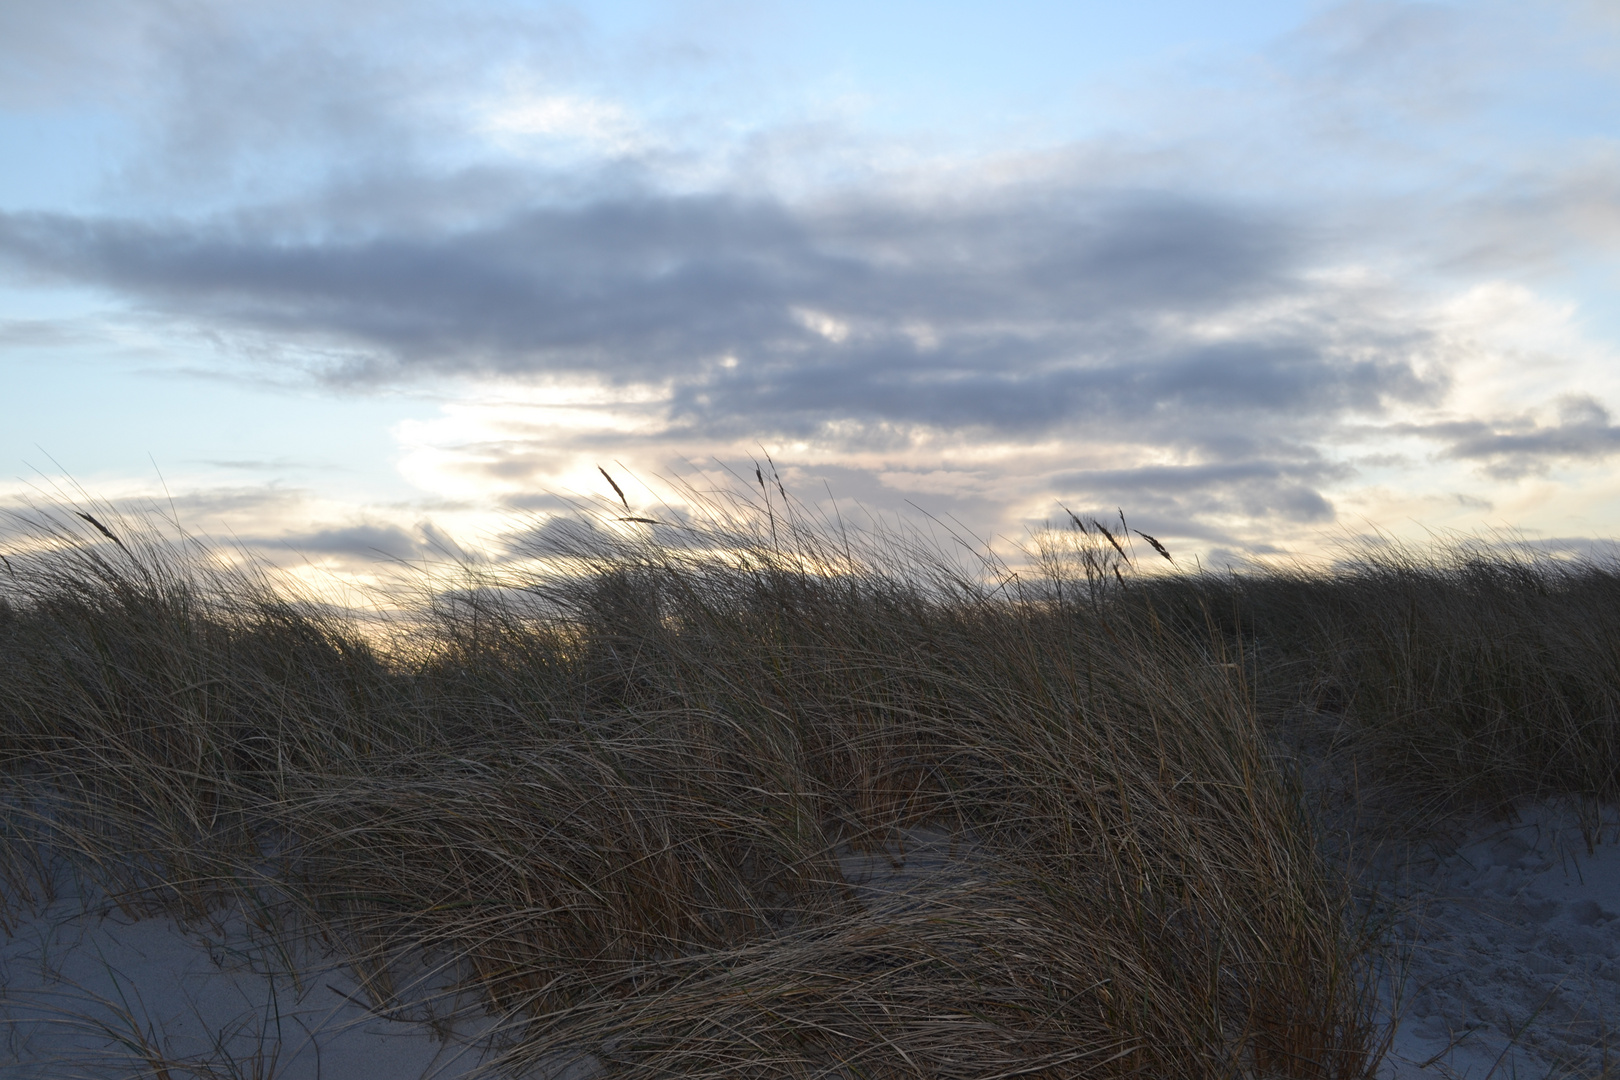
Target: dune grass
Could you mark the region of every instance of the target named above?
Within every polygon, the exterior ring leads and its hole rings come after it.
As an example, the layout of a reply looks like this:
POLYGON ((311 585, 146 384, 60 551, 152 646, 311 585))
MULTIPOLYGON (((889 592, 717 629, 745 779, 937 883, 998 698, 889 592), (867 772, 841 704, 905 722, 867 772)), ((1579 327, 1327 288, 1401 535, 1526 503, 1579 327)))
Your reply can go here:
POLYGON ((1332 720, 1338 746, 1418 825, 1470 807, 1509 809, 1524 799, 1567 798, 1587 805, 1620 800, 1620 567, 1610 560, 1556 556, 1514 536, 1442 537, 1422 546, 1376 537, 1346 544, 1330 566, 1158 580, 1143 589, 1188 627, 1217 612, 1224 640, 1243 640, 1251 651, 1261 710, 1280 724, 1303 709, 1332 720))
POLYGON ((3 881, 10 912, 38 898, 56 858, 132 911, 246 911, 268 939, 341 951, 379 1010, 454 1023, 456 1007, 496 1018, 491 1071, 544 1076, 572 1058, 619 1077, 1367 1077, 1384 1045, 1373 1002, 1379 943, 1323 846, 1276 730, 1308 708, 1365 761, 1440 809, 1531 794, 1615 795, 1616 576, 1610 568, 1540 559, 1523 548, 1366 549, 1334 570, 1155 576, 1137 571, 1119 532, 1091 525, 1043 534, 1019 569, 908 533, 855 532, 812 517, 761 479, 760 499, 718 495, 676 511, 597 508, 535 530, 510 560, 419 580, 385 625, 298 598, 138 519, 33 515, 0 568, 0 763, 5 775, 3 881), (856 862, 901 861, 927 837, 948 837, 947 873, 897 873, 879 890, 851 877, 856 862))

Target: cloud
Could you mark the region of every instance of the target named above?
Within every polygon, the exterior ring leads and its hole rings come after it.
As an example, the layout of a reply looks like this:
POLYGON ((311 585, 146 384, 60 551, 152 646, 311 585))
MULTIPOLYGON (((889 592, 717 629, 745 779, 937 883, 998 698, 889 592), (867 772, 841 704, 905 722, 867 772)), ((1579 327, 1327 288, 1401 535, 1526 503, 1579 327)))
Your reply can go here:
POLYGON ((1519 169, 1505 181, 1451 209, 1442 221, 1450 234, 1446 239, 1453 265, 1499 273, 1528 268, 1544 271, 1620 250, 1620 144, 1605 139, 1570 149, 1554 158, 1519 169))
POLYGON ((151 205, 216 206, 298 190, 367 172, 385 174, 406 165, 468 155, 482 139, 473 120, 477 102, 490 98, 513 70, 543 72, 562 78, 593 58, 585 21, 570 5, 458 5, 454 11, 418 0, 355 0, 337 5, 305 0, 63 0, 59 4, 0 4, 0 109, 41 111, 48 123, 75 122, 59 110, 75 108, 96 121, 95 138, 124 152, 106 161, 105 193, 151 205))
POLYGON ((79 323, 61 319, 12 319, 0 318, 0 348, 48 348, 63 347, 80 344, 92 338, 79 323))
POLYGON ((1230 527, 1233 523, 1275 521, 1299 525, 1321 525, 1334 521, 1335 507, 1317 490, 1325 483, 1347 478, 1352 470, 1324 460, 1286 461, 1261 458, 1199 465, 1162 465, 1125 469, 1080 471, 1058 474, 1051 479, 1061 488, 1085 494, 1100 516, 1121 505, 1128 508, 1133 520, 1148 529, 1229 542, 1237 539, 1230 527))
POLYGON ((643 148, 646 138, 635 120, 625 108, 613 102, 568 94, 535 95, 525 94, 507 98, 489 108, 481 125, 484 130, 498 137, 540 136, 549 139, 576 142, 605 153, 624 154, 643 148))
POLYGON ((132 88, 148 54, 151 36, 165 15, 174 15, 176 5, 119 3, 115 0, 66 0, 51 4, 0 4, 0 107, 51 107, 79 100, 99 98, 117 90, 132 88))
POLYGON ((1500 19, 1482 24, 1450 4, 1382 0, 1356 0, 1326 8, 1285 39, 1278 54, 1314 104, 1347 126, 1361 127, 1379 120, 1429 118, 1455 113, 1478 103, 1484 67, 1495 43, 1485 40, 1500 27, 1500 19))
POLYGON ((671 419, 694 427, 815 432, 835 420, 1035 434, 1075 422, 1220 427, 1244 415, 1283 424, 1435 396, 1442 383, 1414 360, 1423 336, 1350 317, 1344 295, 1305 276, 1313 257, 1307 231, 1279 216, 1183 196, 1070 186, 929 203, 876 195, 808 206, 728 195, 686 196, 652 193, 580 205, 535 207, 463 229, 400 229, 353 239, 288 239, 271 226, 241 219, 199 223, 0 214, 0 257, 26 272, 104 288, 148 310, 215 329, 346 350, 349 362, 322 373, 330 380, 366 383, 433 373, 574 376, 671 386, 671 419))
POLYGON ((259 537, 248 542, 259 548, 289 548, 301 554, 345 556, 365 560, 378 559, 401 560, 420 555, 424 549, 424 540, 395 525, 362 524, 268 537, 259 537))
MULTIPOLYGON (((409 213, 355 232, 309 226, 327 204, 192 220, 0 213, 0 262, 33 277, 102 289, 161 322, 204 330, 271 364, 304 366, 331 387, 364 388, 447 376, 598 387, 595 403, 558 412, 544 393, 429 437, 406 456, 412 481, 524 505, 530 491, 570 480, 591 459, 629 454, 650 467, 791 440, 815 449, 818 478, 854 455, 891 480, 866 488, 885 507, 915 496, 981 523, 999 520, 1011 503, 1061 497, 1149 514, 1148 530, 1238 543, 1242 518, 1273 529, 1317 526, 1334 517, 1328 489, 1351 474, 1326 462, 1321 447, 1338 425, 1439 402, 1449 382, 1437 337, 1386 296, 1320 270, 1334 258, 1332 243, 1297 217, 1216 198, 1091 183, 1082 173, 926 196, 876 188, 800 202, 722 192, 691 196, 643 186, 590 200, 539 200, 459 221, 409 213), (974 457, 993 443, 1021 456, 1018 481, 976 482, 974 457), (964 450, 956 465, 938 456, 952 443, 964 450), (1181 463, 1132 471, 1131 459, 1181 463)), ((319 534, 307 542, 404 553, 403 538, 319 534)), ((458 186, 429 178, 415 197, 427 203, 458 186)))
MULTIPOLYGON (((1157 69, 1130 93, 1166 119, 1132 135, 942 159, 923 140, 858 129, 856 114, 798 103, 753 113, 727 56, 674 47, 690 37, 716 43, 714 8, 614 44, 564 6, 474 6, 451 17, 420 4, 160 0, 150 5, 86 3, 61 16, 19 4, 0 12, 0 102, 112 101, 136 129, 99 212, 0 214, 0 265, 22 281, 98 290, 144 327, 221 345, 220 355, 273 383, 309 375, 335 393, 442 378, 536 388, 527 429, 507 415, 429 438, 408 467, 454 480, 445 490, 545 509, 534 489, 620 451, 657 463, 791 442, 844 492, 925 497, 1005 522, 1054 496, 1149 516, 1143 525, 1240 544, 1245 519, 1258 531, 1323 525, 1356 473, 1332 459, 1348 428, 1436 439, 1444 455, 1500 480, 1612 453, 1613 423, 1577 402, 1553 423, 1479 415, 1433 423, 1463 370, 1466 334, 1431 302, 1464 275, 1519 275, 1617 237, 1613 147, 1520 156, 1496 153, 1493 99, 1543 60, 1553 31, 1522 45, 1501 2, 1477 19, 1441 3, 1332 4, 1269 50, 1232 59, 1231 82, 1157 69), (599 427, 546 413, 545 387, 596 387, 599 427), (631 56, 661 57, 656 86, 632 70, 631 56), (704 67, 708 98, 677 82, 704 67)), ((416 551, 422 541, 394 525, 304 530, 309 551, 416 551)), ((49 341, 45 323, 0 323, 0 345, 49 341)), ((1366 466, 1397 457, 1358 445, 1366 466)))
POLYGON ((1509 480, 1546 472, 1559 461, 1600 460, 1620 452, 1620 425, 1613 424, 1609 410, 1590 395, 1570 394, 1558 400, 1556 422, 1540 424, 1528 415, 1495 421, 1467 420, 1402 429, 1445 441, 1445 457, 1478 462, 1485 474, 1495 479, 1509 480))

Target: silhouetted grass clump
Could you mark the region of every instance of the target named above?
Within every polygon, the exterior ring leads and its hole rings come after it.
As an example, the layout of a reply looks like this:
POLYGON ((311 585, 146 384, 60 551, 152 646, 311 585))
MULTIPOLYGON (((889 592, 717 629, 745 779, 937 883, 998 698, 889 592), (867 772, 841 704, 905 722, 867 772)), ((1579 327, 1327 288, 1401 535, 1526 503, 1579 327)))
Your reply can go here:
POLYGON ((1338 721, 1339 742, 1372 770, 1368 777, 1393 790, 1419 815, 1445 814, 1471 805, 1508 806, 1521 799, 1558 796, 1610 801, 1620 798, 1620 567, 1609 561, 1555 556, 1514 538, 1441 540, 1422 547, 1377 538, 1348 546, 1327 569, 1292 568, 1155 583, 1162 606, 1220 613, 1226 637, 1249 642, 1262 700, 1278 718, 1302 707, 1338 721))
MULTIPOLYGON (((1358 927, 1347 887, 1323 860, 1297 789, 1255 720, 1247 663, 1208 622, 1167 617, 1178 603, 1195 612, 1215 584, 1132 585, 1116 539, 1078 530, 1044 537, 1032 571, 951 557, 916 537, 834 529, 788 504, 717 497, 633 521, 604 511, 546 524, 507 560, 428 579, 381 633, 350 614, 293 597, 211 553, 110 514, 30 518, 0 585, 0 762, 5 767, 5 893, 17 903, 48 887, 47 859, 64 860, 126 907, 197 915, 230 904, 247 909, 265 934, 340 948, 381 1009, 444 1011, 467 999, 498 1020, 493 1069, 537 1075, 580 1056, 608 1075, 746 1077, 1365 1077, 1378 1062, 1370 937, 1358 927)), ((1266 638, 1304 579, 1254 584, 1238 606, 1266 638)), ((1372 660, 1332 670, 1351 687, 1372 660)))

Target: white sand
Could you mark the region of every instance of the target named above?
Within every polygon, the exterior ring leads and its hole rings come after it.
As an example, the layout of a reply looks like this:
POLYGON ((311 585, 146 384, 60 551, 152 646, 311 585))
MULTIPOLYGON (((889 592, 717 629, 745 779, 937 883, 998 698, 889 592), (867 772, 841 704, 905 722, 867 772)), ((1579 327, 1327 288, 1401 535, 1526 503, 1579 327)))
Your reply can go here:
POLYGON ((184 928, 167 918, 130 919, 74 900, 62 900, 26 919, 0 950, 0 1075, 19 1078, 151 1076, 152 1051, 174 1063, 195 1065, 195 1071, 174 1070, 172 1076, 269 1077, 285 1080, 407 1080, 412 1077, 464 1077, 478 1062, 477 1056, 419 1023, 386 1020, 363 1005, 368 996, 338 966, 304 955, 297 986, 273 949, 250 941, 239 918, 204 928, 184 928))
POLYGON ((1565 808, 1542 804, 1522 811, 1514 822, 1478 822, 1454 849, 1412 867, 1405 882, 1389 886, 1413 910, 1406 923, 1407 977, 1393 1047, 1382 1074, 1390 1078, 1424 1077, 1511 1078, 1604 1075, 1604 1030, 1620 1021, 1620 833, 1611 810, 1600 828, 1593 814, 1585 831, 1595 844, 1590 854, 1576 814, 1565 808))
MULTIPOLYGON (((245 932, 240 918, 204 927, 181 927, 168 918, 129 919, 68 898, 26 918, 0 950, 0 1075, 19 1079, 144 1077, 146 1046, 173 1060, 196 1064, 196 1076, 249 1077, 272 1075, 279 1080, 402 1080, 469 1076, 480 1063, 464 1029, 446 1034, 409 1018, 390 1019, 363 1005, 369 997, 338 965, 303 956, 296 986, 274 949, 245 932)), ((1381 886, 1402 920, 1406 981, 1390 998, 1400 1021, 1381 1074, 1387 1080, 1466 1077, 1472 1080, 1601 1074, 1604 1031, 1620 1019, 1620 818, 1585 832, 1598 842, 1590 854, 1573 812, 1539 805, 1509 823, 1478 823, 1455 848, 1407 867, 1381 886)), ((870 904, 906 904, 919 876, 955 883, 973 857, 943 834, 917 833, 901 859, 845 852, 843 871, 870 904)), ((589 1066, 560 1069, 559 1076, 591 1073, 589 1066)))

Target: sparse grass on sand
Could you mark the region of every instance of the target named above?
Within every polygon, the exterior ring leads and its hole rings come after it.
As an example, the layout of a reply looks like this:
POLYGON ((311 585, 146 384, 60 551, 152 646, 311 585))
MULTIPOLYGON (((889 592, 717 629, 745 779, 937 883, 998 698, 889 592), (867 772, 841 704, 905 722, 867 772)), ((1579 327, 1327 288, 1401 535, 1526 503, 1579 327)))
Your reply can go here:
POLYGON ((1615 796, 1620 579, 1611 570, 1462 547, 1433 556, 1370 548, 1337 572, 1151 576, 1134 572, 1120 537, 1090 524, 1038 537, 1028 568, 957 556, 912 534, 854 532, 816 519, 772 489, 763 501, 715 495, 686 513, 590 511, 533 532, 519 561, 461 566, 453 583, 427 578, 380 631, 357 616, 292 597, 158 528, 100 510, 22 518, 0 576, 0 740, 5 918, 40 900, 60 862, 124 908, 194 918, 233 908, 286 950, 337 948, 377 1008, 439 1017, 457 1000, 498 1021, 490 1046, 493 1073, 541 1075, 576 1057, 615 1077, 1368 1077, 1387 1035, 1376 1018, 1379 940, 1343 864, 1328 858, 1296 763, 1274 736, 1304 704, 1337 720, 1332 745, 1435 797, 1431 809, 1534 792, 1615 796), (845 878, 852 855, 893 856, 922 836, 948 837, 952 870, 880 893, 845 878))

